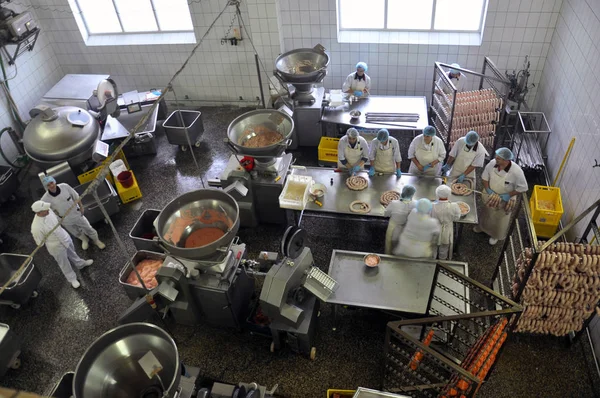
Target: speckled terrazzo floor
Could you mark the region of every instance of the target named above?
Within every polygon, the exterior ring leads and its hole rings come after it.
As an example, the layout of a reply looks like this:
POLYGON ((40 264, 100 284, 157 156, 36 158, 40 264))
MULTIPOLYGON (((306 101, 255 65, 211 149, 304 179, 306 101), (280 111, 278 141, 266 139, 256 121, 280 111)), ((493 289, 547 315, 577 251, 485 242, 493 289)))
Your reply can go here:
MULTIPOLYGON (((278 382, 280 396, 318 398, 325 397, 327 388, 351 389, 360 386, 378 388, 381 382, 381 360, 386 319, 382 314, 360 310, 344 310, 338 330, 332 331, 331 307, 323 304, 316 342, 318 350, 317 360, 312 362, 286 350, 271 355, 268 338, 201 325, 194 327, 171 325, 171 330, 178 344, 180 355, 186 364, 199 367, 203 375, 229 382, 254 381, 270 386, 278 382)), ((40 393, 47 392, 65 371, 73 370, 88 345, 104 332, 116 326, 118 316, 132 303, 116 280, 126 260, 118 249, 109 227, 101 223, 97 225, 101 238, 109 245, 104 252, 92 248, 83 256, 95 259, 95 264, 81 273, 82 288, 74 290, 67 284, 55 263, 44 250, 34 259, 44 276, 39 288, 40 296, 22 310, 0 307, 0 322, 8 323, 23 340, 21 369, 9 372, 0 382, 4 386, 40 393)), ((511 339, 493 373, 479 395, 483 397, 593 397, 600 387, 586 338, 569 349, 560 339, 518 336, 511 339)), ((144 196, 139 202, 123 206, 113 220, 127 248, 129 258, 135 251, 127 235, 143 210, 151 208, 159 209, 179 194, 201 187, 198 175, 216 178, 227 162, 229 152, 222 141, 230 120, 248 110, 228 108, 204 108, 203 115, 205 130, 201 147, 194 150, 201 169, 200 175, 189 153, 168 144, 162 131, 157 135, 158 155, 129 159, 144 196)), ((326 269, 333 249, 383 252, 385 225, 377 224, 308 218, 303 221, 316 264, 326 269)), ((32 215, 29 209, 32 200, 27 189, 21 189, 18 201, 0 206, 0 216, 8 227, 3 234, 2 252, 28 253, 35 247, 29 233, 32 215)), ((460 260, 468 262, 470 276, 484 283, 489 281, 500 249, 488 247, 486 238, 465 228, 460 260)), ((262 250, 277 250, 284 227, 266 225, 251 230, 241 229, 238 236, 248 245, 250 259, 262 250)), ((296 152, 297 164, 316 165, 316 150, 296 152)))

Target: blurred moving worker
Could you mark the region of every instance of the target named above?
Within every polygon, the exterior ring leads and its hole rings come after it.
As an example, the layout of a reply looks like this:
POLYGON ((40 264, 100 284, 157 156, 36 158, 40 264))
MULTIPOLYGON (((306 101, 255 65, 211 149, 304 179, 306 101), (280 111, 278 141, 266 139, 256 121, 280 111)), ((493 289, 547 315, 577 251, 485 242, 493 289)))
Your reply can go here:
MULTIPOLYGON (((451 82, 459 92, 463 91, 466 81, 466 77, 457 69, 461 68, 459 64, 453 63, 451 67, 447 73, 447 76, 451 82)), ((442 91, 436 88, 435 93, 440 95, 443 91, 447 96, 452 93, 452 89, 445 84, 440 76, 437 82, 438 87, 442 88, 442 91)))
POLYGON ((407 183, 402 190, 400 200, 395 200, 389 203, 385 211, 385 216, 390 218, 386 232, 385 241, 385 254, 392 254, 392 249, 398 245, 399 238, 406 223, 409 214, 416 206, 416 202, 412 199, 416 191, 415 187, 407 183))
POLYGON ((411 143, 408 150, 408 157, 411 161, 409 172, 410 174, 436 176, 441 174, 441 165, 446 155, 446 150, 443 142, 440 138, 436 136, 436 132, 435 128, 431 126, 424 127, 423 133, 415 137, 411 143))
POLYGON ((73 288, 79 288, 80 284, 75 273, 71 267, 71 263, 78 269, 82 269, 93 264, 93 260, 84 260, 79 257, 75 251, 72 239, 66 231, 60 226, 50 233, 53 228, 57 226, 59 222, 57 217, 54 213, 50 211, 51 204, 40 200, 33 203, 31 207, 32 211, 36 213, 31 226, 31 232, 36 243, 39 247, 46 235, 50 234, 46 240, 45 245, 49 253, 57 262, 62 272, 73 288))
POLYGON ((366 73, 368 69, 368 65, 364 62, 358 62, 356 65, 356 71, 348 75, 342 87, 342 92, 352 94, 359 97, 365 94, 369 94, 371 87, 371 79, 366 73))
POLYGON ((436 190, 437 201, 432 204, 432 217, 439 221, 441 228, 437 245, 437 258, 441 260, 451 259, 453 240, 453 223, 459 220, 461 216, 460 208, 457 203, 453 203, 448 200, 451 194, 451 188, 446 185, 440 185, 436 190))
POLYGON ((489 245, 495 245, 499 240, 503 240, 506 237, 509 227, 512 211, 516 204, 517 195, 528 190, 528 185, 524 174, 520 166, 513 162, 514 156, 512 152, 507 148, 503 147, 496 150, 494 159, 487 164, 482 174, 482 180, 485 191, 481 197, 484 203, 478 225, 474 227, 473 231, 477 233, 483 232, 490 236, 489 245))
POLYGON ((401 177, 402 173, 401 172, 400 166, 402 158, 401 155, 398 140, 393 137, 390 137, 388 129, 380 129, 377 134, 377 138, 371 142, 370 153, 369 157, 371 165, 369 171, 369 176, 374 176, 376 172, 381 173, 395 173, 397 177, 401 177))
POLYGON ((98 239, 98 232, 91 226, 89 221, 83 214, 84 210, 78 193, 68 184, 63 183, 57 184, 53 176, 46 176, 43 181, 44 185, 48 191, 42 197, 42 201, 50 203, 52 209, 61 219, 64 218, 63 227, 72 235, 81 241, 81 247, 84 251, 88 249, 90 240, 102 250, 107 246, 98 239), (70 209, 73 203, 77 203, 77 208, 72 210, 65 218, 65 213, 70 209))
POLYGON ((349 128, 346 133, 346 135, 341 138, 338 144, 338 168, 343 169, 345 168, 349 170, 352 175, 364 169, 364 165, 368 161, 369 153, 369 146, 365 138, 360 136, 358 130, 354 128, 349 128))
POLYGON ((475 169, 479 167, 483 167, 485 158, 487 152, 483 145, 479 142, 479 135, 474 131, 469 131, 466 136, 458 139, 452 148, 449 155, 447 163, 442 168, 442 174, 446 174, 450 168, 450 178, 462 183, 466 177, 475 180, 475 169))
POLYGON ((418 201, 416 208, 412 210, 408 217, 407 222, 400 236, 399 243, 392 253, 395 255, 416 258, 433 258, 433 247, 437 245, 438 239, 441 229, 439 222, 430 215, 432 208, 432 202, 424 198, 418 201))

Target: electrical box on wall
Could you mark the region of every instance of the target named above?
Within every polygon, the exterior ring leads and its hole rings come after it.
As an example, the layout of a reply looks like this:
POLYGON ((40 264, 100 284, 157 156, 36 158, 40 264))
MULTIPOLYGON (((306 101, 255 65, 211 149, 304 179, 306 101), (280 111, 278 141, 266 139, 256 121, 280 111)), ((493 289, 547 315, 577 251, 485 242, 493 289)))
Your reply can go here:
POLYGON ((27 51, 32 51, 37 40, 40 30, 30 12, 17 13, 10 9, 2 6, 3 3, 7 3, 11 0, 0 0, 0 43, 1 49, 8 59, 10 65, 14 64, 17 57, 27 51), (8 45, 11 47, 9 51, 8 45))

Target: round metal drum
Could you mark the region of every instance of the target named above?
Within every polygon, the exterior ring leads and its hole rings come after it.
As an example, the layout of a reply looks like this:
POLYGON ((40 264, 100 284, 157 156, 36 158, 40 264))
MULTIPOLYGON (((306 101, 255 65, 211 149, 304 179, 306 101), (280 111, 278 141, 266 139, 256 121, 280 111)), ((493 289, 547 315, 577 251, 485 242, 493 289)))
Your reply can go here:
POLYGON ((324 72, 330 61, 330 57, 326 52, 311 48, 302 48, 290 51, 283 54, 278 57, 275 62, 276 72, 280 74, 281 78, 285 81, 291 83, 315 83, 321 81, 325 76, 324 72))
POLYGON ((287 113, 277 110, 268 110, 257 110, 248 112, 234 119, 230 124, 227 132, 229 141, 238 153, 250 156, 274 157, 281 156, 287 147, 288 141, 292 134, 294 129, 294 121, 287 113), (253 140, 261 139, 260 135, 264 135, 262 142, 253 140), (258 147, 254 146, 246 146, 251 144, 255 145, 266 144, 258 147))

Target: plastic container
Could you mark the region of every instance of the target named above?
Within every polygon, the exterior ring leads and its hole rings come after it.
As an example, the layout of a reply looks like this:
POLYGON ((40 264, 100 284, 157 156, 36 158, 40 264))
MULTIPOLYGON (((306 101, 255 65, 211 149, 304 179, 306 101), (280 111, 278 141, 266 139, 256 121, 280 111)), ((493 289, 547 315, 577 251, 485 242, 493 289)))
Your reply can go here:
POLYGON ((333 165, 337 166, 338 156, 338 149, 339 139, 330 137, 321 137, 320 142, 318 146, 318 163, 320 166, 333 165))
POLYGON ((302 210, 304 209, 309 197, 309 191, 313 181, 312 177, 308 176, 291 175, 288 178, 282 192, 279 197, 280 208, 283 208, 297 210, 302 210))
MULTIPOLYGON (((83 184, 92 181, 100 172, 103 166, 108 163, 108 159, 105 159, 100 166, 97 167, 86 172, 81 174, 77 177, 80 183, 83 184)), ((128 162, 122 150, 115 157, 115 159, 119 159, 123 161, 126 169, 130 168, 129 167, 128 162)), ((112 173, 108 173, 106 177, 112 184, 115 184, 115 180, 111 174, 112 173)))
POLYGON ((130 188, 133 184, 133 175, 131 171, 125 170, 127 171, 122 171, 118 174, 117 179, 120 184, 125 188, 130 188))
POLYGON ((116 177, 122 172, 128 170, 124 163, 122 159, 118 159, 116 160, 110 164, 109 168, 113 176, 116 177))
POLYGON ((155 252, 163 252, 162 248, 152 239, 152 235, 156 235, 153 223, 160 213, 160 210, 148 209, 143 212, 136 222, 129 234, 129 236, 132 240, 137 250, 143 250, 155 252))
POLYGON ((133 183, 131 187, 124 187, 117 179, 116 185, 117 191, 121 200, 122 204, 128 203, 141 198, 142 194, 134 174, 130 171, 133 179, 133 183))
POLYGON ((125 264, 119 275, 119 282, 124 288, 128 297, 133 300, 144 296, 146 292, 142 286, 134 285, 127 283, 128 277, 132 271, 131 265, 136 266, 144 259, 163 260, 166 258, 166 254, 142 250, 135 253, 131 260, 125 264))
POLYGON ((555 224, 537 223, 535 222, 533 223, 536 234, 539 237, 550 238, 555 235, 558 230, 559 226, 559 224, 555 224))
POLYGON ((561 193, 560 189, 561 188, 537 185, 534 188, 533 193, 530 199, 530 206, 532 214, 532 219, 534 223, 543 224, 554 226, 558 225, 564 212, 562 204, 561 193), (545 201, 550 202, 554 205, 554 210, 547 210, 540 206, 540 201, 545 201))
POLYGON ((164 121, 163 125, 168 142, 173 145, 178 145, 186 147, 190 144, 198 146, 200 137, 204 130, 203 124, 201 116, 201 112, 197 111, 176 110, 164 121), (179 117, 179 113, 181 114, 185 127, 181 124, 181 118, 179 117), (186 128, 189 135, 189 144, 186 135, 186 128))

